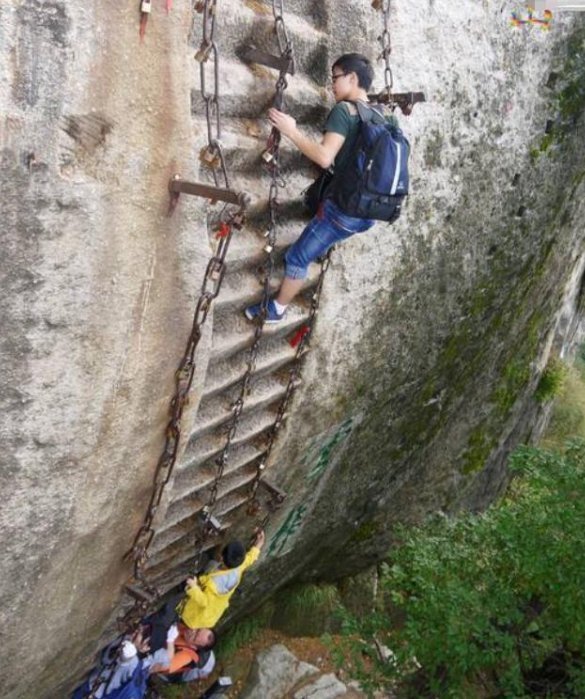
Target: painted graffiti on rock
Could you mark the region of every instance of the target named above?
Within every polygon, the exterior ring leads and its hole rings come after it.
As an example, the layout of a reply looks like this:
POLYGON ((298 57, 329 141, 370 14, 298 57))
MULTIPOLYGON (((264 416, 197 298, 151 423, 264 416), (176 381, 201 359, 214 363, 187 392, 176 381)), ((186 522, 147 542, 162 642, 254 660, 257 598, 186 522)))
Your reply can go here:
POLYGON ((308 480, 319 479, 328 468, 336 451, 336 447, 347 439, 354 426, 354 418, 350 417, 339 426, 335 428, 333 435, 326 437, 324 443, 322 436, 317 442, 312 444, 305 460, 305 464, 312 466, 307 475, 308 480))
POLYGON ((347 439, 357 424, 361 423, 362 415, 350 417, 320 435, 311 442, 302 462, 310 488, 302 503, 297 505, 289 511, 286 517, 271 539, 268 549, 268 555, 281 555, 287 551, 301 528, 306 517, 312 505, 318 498, 318 485, 326 472, 334 467, 342 452, 347 439))
POLYGON ((285 520, 272 538, 268 550, 268 555, 278 554, 282 553, 290 538, 297 532, 301 525, 307 510, 307 505, 301 504, 290 511, 285 520))

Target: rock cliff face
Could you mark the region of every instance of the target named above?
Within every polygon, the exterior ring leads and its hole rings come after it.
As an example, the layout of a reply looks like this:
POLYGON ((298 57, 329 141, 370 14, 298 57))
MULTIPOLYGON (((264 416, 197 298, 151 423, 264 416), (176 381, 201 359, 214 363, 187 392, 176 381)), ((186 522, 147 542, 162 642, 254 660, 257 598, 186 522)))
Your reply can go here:
MULTIPOLYGON (((529 439, 540 415, 532 394, 552 346, 571 346, 583 309, 585 151, 583 65, 585 28, 578 18, 558 16, 550 32, 509 27, 514 2, 417 0, 393 3, 391 28, 396 91, 424 90, 429 100, 401 122, 412 143, 412 193, 401 221, 353 238, 334 254, 304 375, 266 473, 289 497, 269 522, 266 554, 250 577, 238 607, 247 609, 294 577, 339 577, 366 565, 390 547, 392 525, 437 509, 482 508, 501 492, 507 481, 505 456, 518 441, 529 439)), ((196 157, 207 136, 194 53, 200 41, 200 15, 192 16, 189 3, 177 2, 167 16, 158 2, 140 43, 136 3, 47 0, 9 0, 0 6, 0 73, 3 254, 0 260, 2 352, 2 545, 0 619, 3 636, 0 681, 6 698, 62 697, 89 662, 119 609, 131 566, 122 560, 143 520, 163 442, 175 371, 185 347, 205 267, 216 243, 207 202, 184 196, 169 219, 167 181, 177 171, 189 180, 211 180, 196 157)), ((165 591, 180 582, 192 566, 197 514, 207 499, 253 333, 240 310, 259 295, 258 272, 264 241, 268 180, 259 163, 268 131, 263 116, 273 93, 275 71, 244 65, 238 56, 250 43, 274 52, 271 8, 263 2, 219 0, 217 17, 224 144, 235 188, 253 195, 249 224, 231 242, 227 275, 199 346, 192 398, 184 415, 181 456, 159 510, 148 575, 165 591)), ((365 0, 291 0, 286 7, 287 28, 295 46, 298 72, 289 80, 288 109, 315 137, 327 112, 327 78, 333 58, 354 49, 376 58, 380 18, 365 0)), ((215 509, 229 536, 246 531, 258 521, 244 515, 249 488, 286 384, 286 370, 294 353, 287 341, 308 315, 307 303, 299 302, 282 325, 267 333, 215 509)), ((303 221, 295 201, 311 174, 306 162, 284 143, 283 162, 288 182, 280 193, 279 250, 297 236, 303 221)))

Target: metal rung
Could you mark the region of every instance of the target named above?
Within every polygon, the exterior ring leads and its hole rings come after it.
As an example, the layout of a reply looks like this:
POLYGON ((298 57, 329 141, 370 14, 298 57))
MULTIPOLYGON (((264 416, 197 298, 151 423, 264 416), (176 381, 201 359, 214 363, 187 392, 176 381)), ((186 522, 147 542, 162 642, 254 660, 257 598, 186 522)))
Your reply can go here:
POLYGON ((129 584, 125 586, 125 591, 135 600, 149 604, 149 605, 156 601, 155 596, 150 594, 144 590, 136 586, 129 584))
POLYGON ((254 47, 247 47, 241 54, 242 60, 247 62, 260 64, 277 70, 282 73, 288 73, 293 76, 295 72, 294 60, 279 56, 274 55, 258 49, 254 47))
POLYGON ((189 182, 181 179, 178 176, 169 180, 169 190, 172 195, 177 195, 181 193, 189 194, 206 198, 216 201, 224 201, 228 203, 244 206, 248 203, 249 198, 246 194, 229 189, 223 189, 200 183, 189 182))
POLYGON ((384 104, 393 103, 398 105, 402 112, 406 115, 410 114, 415 103, 427 102, 426 101, 425 93, 421 92, 393 93, 389 95, 385 90, 378 94, 369 94, 368 99, 372 102, 382 103, 384 104))

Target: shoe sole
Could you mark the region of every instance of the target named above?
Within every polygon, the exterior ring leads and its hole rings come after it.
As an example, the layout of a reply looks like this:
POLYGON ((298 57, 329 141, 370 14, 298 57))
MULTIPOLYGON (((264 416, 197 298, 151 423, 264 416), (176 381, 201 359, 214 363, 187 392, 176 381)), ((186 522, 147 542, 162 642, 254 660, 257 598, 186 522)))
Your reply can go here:
MULTIPOLYGON (((244 313, 246 318, 250 321, 254 321, 259 317, 250 313, 249 313, 247 309, 244 313)), ((264 323, 269 325, 273 324, 277 324, 281 322, 283 318, 276 320, 265 319, 264 323)))

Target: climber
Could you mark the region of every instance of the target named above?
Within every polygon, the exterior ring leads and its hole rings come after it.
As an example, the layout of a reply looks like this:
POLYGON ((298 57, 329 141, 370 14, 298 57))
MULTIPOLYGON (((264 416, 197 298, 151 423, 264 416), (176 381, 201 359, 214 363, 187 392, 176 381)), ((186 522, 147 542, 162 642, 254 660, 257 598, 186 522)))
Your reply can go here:
POLYGON ((202 679, 211 673, 215 665, 215 657, 212 650, 217 640, 217 634, 211 629, 189 629, 181 624, 174 624, 167 630, 165 646, 151 653, 150 642, 150 629, 148 624, 139 627, 132 635, 121 640, 117 639, 102 652, 102 667, 91 673, 88 679, 73 695, 73 699, 83 699, 92 688, 96 699, 135 699, 145 696, 149 677, 156 675, 164 682, 188 682, 198 679, 202 679))
POLYGON ((190 628, 202 627, 213 628, 229 605, 230 599, 240 582, 242 573, 254 563, 258 558, 265 541, 265 535, 262 529, 256 529, 254 542, 247 554, 242 543, 238 541, 231 542, 222 550, 222 560, 217 569, 201 575, 197 578, 188 578, 186 584, 186 596, 177 609, 183 624, 190 628))
MULTIPOLYGON (((370 61, 361 54, 351 53, 343 55, 334 62, 331 75, 332 89, 336 104, 330 112, 326 121, 321 142, 314 141, 299 130, 293 117, 273 108, 267 113, 271 124, 290 140, 306 156, 326 171, 334 164, 336 177, 342 173, 350 158, 358 135, 360 120, 355 103, 368 103, 367 91, 372 84, 374 72, 370 61)), ((285 253, 285 278, 276 297, 268 301, 265 322, 272 324, 282 321, 287 307, 302 288, 309 264, 325 254, 334 244, 369 229, 375 223, 371 219, 348 216, 325 194, 315 215, 297 240, 285 253)), ((261 303, 245 308, 245 315, 250 321, 259 318, 261 311, 261 303)), ((398 122, 393 115, 387 118, 394 127, 398 122)))

